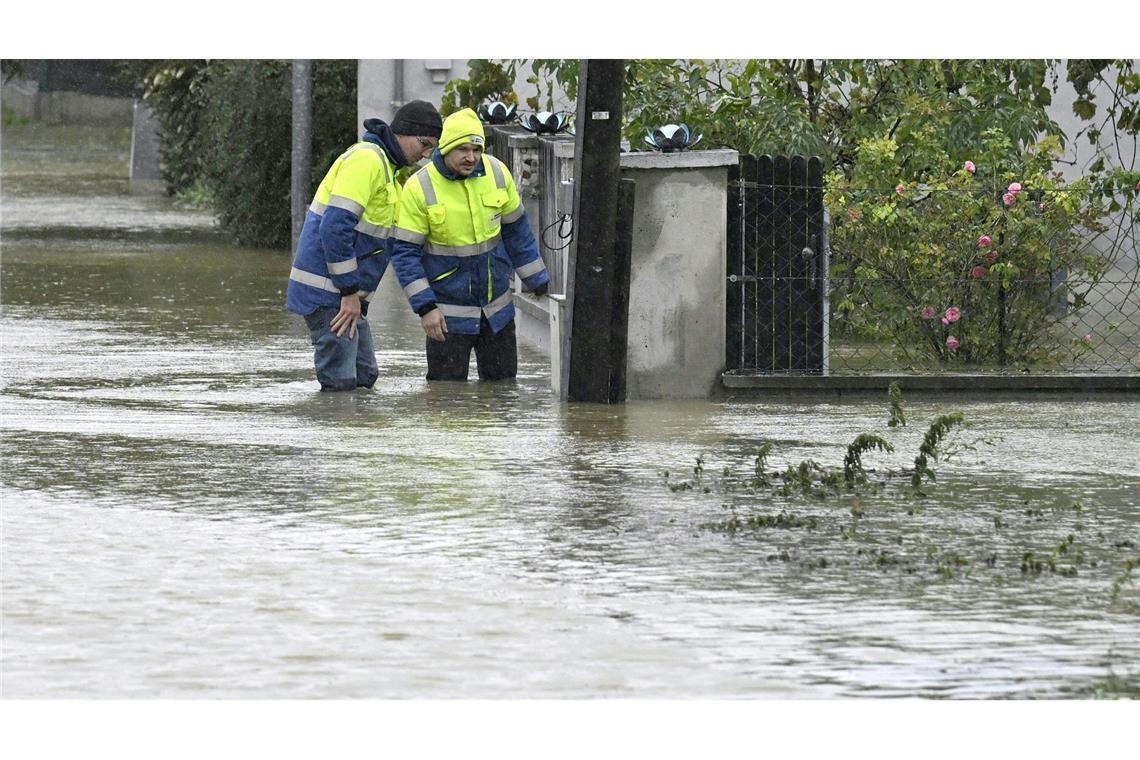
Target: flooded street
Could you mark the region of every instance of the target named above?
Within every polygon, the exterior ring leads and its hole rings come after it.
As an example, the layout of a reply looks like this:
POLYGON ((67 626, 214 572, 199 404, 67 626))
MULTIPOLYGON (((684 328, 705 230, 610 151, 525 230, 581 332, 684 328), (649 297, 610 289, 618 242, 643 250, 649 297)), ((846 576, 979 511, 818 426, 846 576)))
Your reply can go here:
POLYGON ((515 384, 426 383, 422 330, 389 271, 370 313, 381 375, 373 392, 320 394, 304 321, 283 309, 289 252, 231 248, 203 212, 177 209, 169 199, 127 195, 123 135, 5 127, 3 138, 0 416, 2 424, 3 695, 14 698, 552 698, 1091 697, 1140 695, 1140 572, 1124 565, 1140 555, 1140 400, 1134 396, 904 397, 908 426, 887 431, 888 398, 808 398, 568 405, 552 400, 546 358, 523 345, 515 384), (751 481, 760 444, 772 441, 769 473, 807 461, 841 468, 848 442, 864 431, 882 434, 896 450, 863 454, 864 465, 880 472, 911 467, 931 419, 958 409, 970 425, 954 438, 961 449, 915 497, 905 475, 850 494, 787 494, 751 481), (769 519, 727 530, 730 517, 769 519))

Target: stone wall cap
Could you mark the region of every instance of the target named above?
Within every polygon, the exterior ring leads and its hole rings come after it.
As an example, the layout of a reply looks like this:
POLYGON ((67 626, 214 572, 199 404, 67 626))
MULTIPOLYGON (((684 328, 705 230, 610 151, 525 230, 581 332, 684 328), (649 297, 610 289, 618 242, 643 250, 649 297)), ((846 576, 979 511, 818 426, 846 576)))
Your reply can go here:
POLYGON ((735 165, 739 163, 739 152, 731 149, 713 149, 675 152, 670 153, 643 151, 622 153, 620 157, 621 168, 640 169, 699 168, 735 165))
POLYGON ((539 139, 537 135, 520 129, 519 133, 508 133, 507 138, 508 146, 512 148, 537 148, 539 145, 539 139))

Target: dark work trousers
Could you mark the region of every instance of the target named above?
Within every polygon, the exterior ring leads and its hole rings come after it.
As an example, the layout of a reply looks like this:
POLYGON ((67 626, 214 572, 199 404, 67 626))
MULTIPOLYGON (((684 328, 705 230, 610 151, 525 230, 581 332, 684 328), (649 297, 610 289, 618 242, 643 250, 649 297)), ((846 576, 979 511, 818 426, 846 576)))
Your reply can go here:
POLYGON ((359 387, 372 388, 378 377, 378 369, 370 328, 363 311, 354 335, 351 339, 347 333, 339 337, 332 331, 331 322, 339 311, 339 307, 321 307, 305 317, 314 351, 314 362, 317 378, 323 391, 350 391, 359 387))
POLYGON ((475 350, 479 380, 498 380, 515 378, 517 371, 517 351, 515 325, 513 320, 497 334, 493 332, 485 315, 481 319, 479 335, 445 333, 445 341, 441 342, 426 338, 426 351, 428 367, 427 380, 450 380, 467 381, 471 350, 475 350))

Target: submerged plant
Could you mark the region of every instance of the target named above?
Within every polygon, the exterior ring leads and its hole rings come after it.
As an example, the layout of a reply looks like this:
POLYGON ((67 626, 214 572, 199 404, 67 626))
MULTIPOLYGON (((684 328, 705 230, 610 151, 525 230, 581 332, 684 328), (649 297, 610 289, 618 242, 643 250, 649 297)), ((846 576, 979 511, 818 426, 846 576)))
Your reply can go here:
POLYGON ((894 448, 891 444, 880 436, 869 433, 863 433, 856 437, 848 447, 844 460, 844 477, 848 489, 852 489, 856 484, 866 482, 866 474, 862 466, 861 455, 870 450, 893 452, 894 448))
POLYGON ((1124 561, 1123 566, 1123 572, 1114 579, 1111 586, 1111 600, 1115 602, 1119 595, 1121 590, 1125 584, 1132 584, 1133 580, 1132 572, 1136 567, 1140 567, 1140 555, 1124 561))
POLYGON ((703 524, 698 527, 718 532, 723 532, 733 534, 742 530, 750 530, 754 531, 767 528, 787 529, 804 528, 811 530, 816 528, 818 524, 817 518, 813 516, 801 517, 793 513, 782 511, 775 515, 755 515, 743 518, 734 513, 730 518, 724 521, 703 524))
POLYGON ((897 381, 892 381, 888 388, 888 394, 890 402, 890 417, 887 426, 892 428, 906 425, 906 421, 905 414, 902 408, 902 397, 901 388, 897 381))
POLYGON ((784 483, 781 489, 781 493, 787 496, 797 489, 804 495, 826 495, 826 491, 820 492, 816 487, 817 477, 822 484, 827 472, 811 458, 800 462, 798 466, 789 466, 782 475, 784 483))
POLYGON ((912 478, 912 485, 915 491, 920 494, 923 476, 932 481, 936 479, 934 471, 930 468, 929 463, 938 459, 938 448, 945 437, 954 426, 964 425, 964 416, 960 411, 938 416, 933 422, 925 435, 919 450, 919 454, 915 460, 915 468, 912 478))
POLYGON ((766 486, 770 485, 770 480, 767 471, 767 460, 773 448, 773 444, 769 441, 765 441, 760 445, 755 458, 755 466, 754 470, 755 474, 753 481, 753 486, 766 486))

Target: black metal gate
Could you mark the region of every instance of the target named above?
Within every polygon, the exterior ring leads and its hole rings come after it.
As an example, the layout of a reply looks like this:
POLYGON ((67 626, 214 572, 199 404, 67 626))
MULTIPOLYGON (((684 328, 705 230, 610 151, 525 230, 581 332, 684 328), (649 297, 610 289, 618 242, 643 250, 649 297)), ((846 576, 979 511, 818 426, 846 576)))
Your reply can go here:
POLYGON ((727 254, 728 273, 727 294, 726 370, 742 373, 826 374, 827 355, 827 261, 823 196, 823 162, 819 157, 745 156, 729 175, 727 254))

